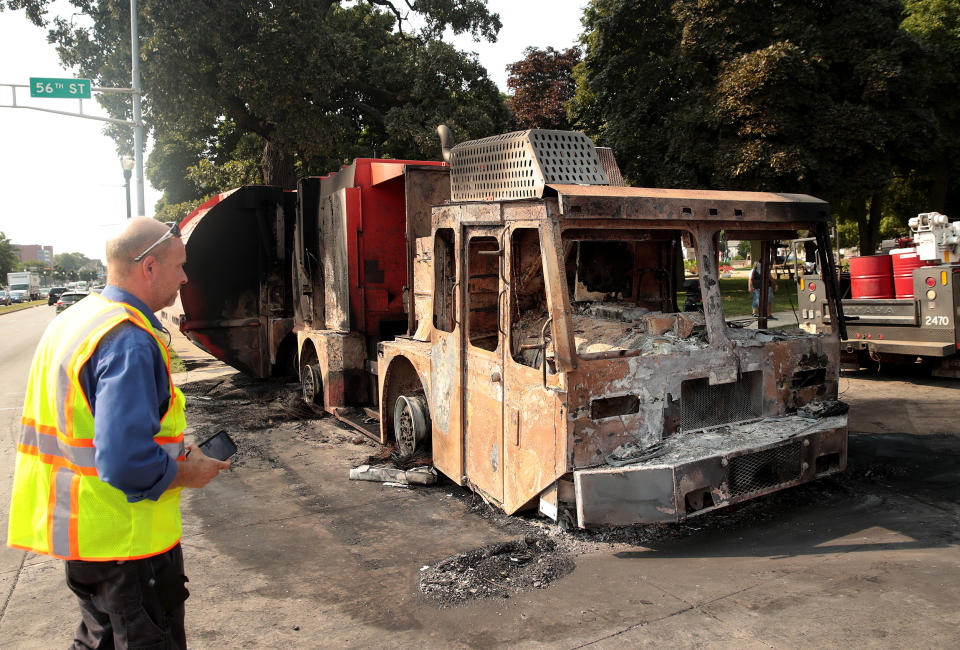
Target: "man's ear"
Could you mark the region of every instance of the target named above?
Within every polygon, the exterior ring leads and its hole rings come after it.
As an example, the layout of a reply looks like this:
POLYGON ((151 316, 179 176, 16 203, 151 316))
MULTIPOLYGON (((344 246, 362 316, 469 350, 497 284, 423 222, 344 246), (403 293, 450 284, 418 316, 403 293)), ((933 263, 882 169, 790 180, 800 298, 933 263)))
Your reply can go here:
POLYGON ((143 276, 148 278, 152 276, 156 262, 156 257, 149 255, 140 262, 139 267, 140 272, 143 276))

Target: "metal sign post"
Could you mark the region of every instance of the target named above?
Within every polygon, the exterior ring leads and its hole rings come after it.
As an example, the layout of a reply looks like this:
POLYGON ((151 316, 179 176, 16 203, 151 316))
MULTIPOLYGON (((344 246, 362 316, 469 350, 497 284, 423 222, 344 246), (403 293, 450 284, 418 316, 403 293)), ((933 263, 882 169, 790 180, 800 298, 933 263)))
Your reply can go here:
POLYGON ((133 95, 133 112, 134 146, 135 169, 137 180, 137 216, 145 216, 143 157, 143 126, 141 110, 141 95, 142 91, 139 66, 138 24, 136 0, 130 0, 131 32, 132 83, 133 95))

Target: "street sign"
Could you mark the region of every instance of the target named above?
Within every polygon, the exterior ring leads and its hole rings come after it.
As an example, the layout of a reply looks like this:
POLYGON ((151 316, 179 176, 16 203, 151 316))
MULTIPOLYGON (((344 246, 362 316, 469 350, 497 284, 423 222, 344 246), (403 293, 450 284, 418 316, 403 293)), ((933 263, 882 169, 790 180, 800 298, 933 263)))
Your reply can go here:
POLYGON ((60 98, 72 98, 89 99, 91 95, 91 81, 87 79, 35 78, 30 77, 30 89, 31 97, 60 98))

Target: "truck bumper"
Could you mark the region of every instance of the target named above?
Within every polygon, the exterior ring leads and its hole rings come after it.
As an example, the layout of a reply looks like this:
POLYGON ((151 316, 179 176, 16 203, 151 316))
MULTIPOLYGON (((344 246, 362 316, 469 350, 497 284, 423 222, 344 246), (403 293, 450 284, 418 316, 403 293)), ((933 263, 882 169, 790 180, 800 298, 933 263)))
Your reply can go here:
POLYGON ((845 470, 847 462, 847 415, 841 415, 812 420, 794 415, 720 426, 681 434, 666 439, 656 451, 642 460, 625 466, 588 468, 573 471, 577 510, 577 522, 580 527, 665 522, 674 522, 845 470))

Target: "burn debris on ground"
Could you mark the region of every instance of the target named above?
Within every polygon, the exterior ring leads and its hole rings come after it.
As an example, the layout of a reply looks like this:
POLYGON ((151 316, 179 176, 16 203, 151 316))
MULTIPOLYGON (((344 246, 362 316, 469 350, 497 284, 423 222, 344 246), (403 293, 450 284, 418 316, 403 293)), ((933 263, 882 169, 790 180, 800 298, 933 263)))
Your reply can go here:
POLYGON ((264 429, 281 422, 294 420, 315 419, 322 416, 303 402, 299 384, 281 380, 259 380, 238 373, 224 377, 187 383, 180 387, 185 395, 188 407, 199 407, 204 419, 221 424, 222 428, 264 429))
POLYGON ((546 587, 551 582, 572 572, 576 565, 567 554, 559 550, 555 541, 545 537, 528 536, 521 540, 495 543, 447 558, 433 566, 423 568, 420 574, 419 585, 420 591, 443 607, 453 606, 475 599, 496 597, 507 598, 513 593, 546 587))

